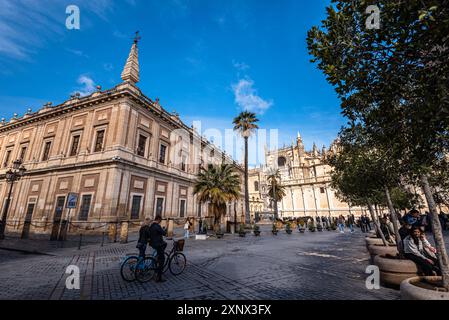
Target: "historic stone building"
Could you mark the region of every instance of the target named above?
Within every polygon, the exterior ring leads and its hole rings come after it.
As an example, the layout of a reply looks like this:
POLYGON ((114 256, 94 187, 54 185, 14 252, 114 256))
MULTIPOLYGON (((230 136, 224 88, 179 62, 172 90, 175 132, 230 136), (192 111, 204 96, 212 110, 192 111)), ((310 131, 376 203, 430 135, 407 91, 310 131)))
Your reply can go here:
POLYGON ((329 151, 324 147, 320 152, 314 143, 313 151, 306 151, 301 137, 298 132, 296 143, 278 150, 270 150, 266 152, 264 165, 250 171, 249 183, 251 216, 255 217, 255 213, 272 212, 273 210, 268 192, 269 185, 266 176, 269 168, 276 168, 280 170, 281 178, 281 183, 286 189, 286 195, 278 205, 278 210, 280 217, 330 216, 347 215, 351 213, 357 216, 365 212, 365 208, 351 207, 346 203, 341 202, 336 198, 335 193, 330 186, 330 175, 331 167, 323 162, 325 153, 335 151, 335 144, 332 144, 329 151))
MULTIPOLYGON (((36 112, 29 111, 21 117, 15 115, 9 122, 3 121, 0 125, 0 198, 4 207, 7 197, 9 186, 5 180, 5 173, 15 159, 21 159, 28 173, 19 181, 14 184, 7 220, 7 230, 21 232, 57 233, 60 220, 69 220, 74 231, 78 228, 102 228, 108 223, 124 221, 134 221, 136 225, 145 217, 153 217, 159 214, 165 218, 182 219, 186 217, 204 217, 208 215, 207 205, 199 205, 193 193, 193 183, 201 165, 209 163, 234 162, 227 155, 205 139, 193 128, 186 126, 176 113, 169 113, 159 104, 159 100, 146 97, 136 85, 139 79, 138 45, 136 40, 132 47, 121 77, 123 82, 108 91, 98 87, 97 92, 85 97, 74 95, 68 101, 56 106, 48 104, 36 112), (67 209, 67 196, 73 192, 77 197, 76 209, 67 209)), ((241 219, 243 208, 241 203, 229 204, 227 220, 233 220, 236 211, 241 219)))

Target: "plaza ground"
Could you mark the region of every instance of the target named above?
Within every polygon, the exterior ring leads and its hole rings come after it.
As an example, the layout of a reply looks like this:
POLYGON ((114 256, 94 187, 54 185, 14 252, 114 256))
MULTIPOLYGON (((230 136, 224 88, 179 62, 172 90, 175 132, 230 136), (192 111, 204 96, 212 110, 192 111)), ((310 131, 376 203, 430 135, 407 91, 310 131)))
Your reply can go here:
MULTIPOLYGON (((119 273, 120 262, 125 255, 135 253, 136 234, 130 235, 129 244, 106 243, 101 247, 101 237, 86 238, 80 251, 76 238, 60 247, 46 240, 20 240, 9 238, 0 243, 0 297, 0 299, 153 299, 217 299, 221 300, 240 299, 334 299, 345 300, 349 299, 392 300, 401 298, 398 291, 382 287, 378 290, 368 290, 365 285, 366 268, 369 263, 363 235, 359 230, 353 234, 327 231, 301 234, 295 231, 289 236, 284 231, 273 237, 268 226, 262 228, 262 236, 258 238, 249 233, 244 239, 234 235, 225 235, 224 239, 211 238, 205 241, 187 240, 184 252, 188 260, 188 265, 184 273, 177 277, 167 274, 165 283, 128 283, 122 280, 119 273), (65 288, 66 268, 70 265, 77 265, 81 272, 81 290, 69 290, 65 288)), ((449 233, 444 237, 449 244, 449 233)), ((181 230, 176 231, 181 236, 181 230)))

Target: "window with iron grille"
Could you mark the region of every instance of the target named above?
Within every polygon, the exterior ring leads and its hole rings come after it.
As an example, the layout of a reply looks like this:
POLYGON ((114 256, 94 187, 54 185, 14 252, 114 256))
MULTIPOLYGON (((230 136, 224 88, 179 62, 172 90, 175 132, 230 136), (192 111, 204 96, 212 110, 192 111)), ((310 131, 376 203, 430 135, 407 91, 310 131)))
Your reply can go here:
POLYGON ((83 221, 87 221, 88 219, 91 204, 92 196, 93 195, 83 195, 80 209, 79 220, 83 221))
POLYGON ((19 160, 21 160, 23 162, 25 158, 27 149, 27 146, 23 146, 21 149, 20 156, 19 155, 19 160))
POLYGON ((160 198, 158 197, 156 201, 156 216, 162 216, 164 204, 164 198, 160 198))
POLYGON ((51 147, 52 142, 51 141, 47 141, 44 146, 44 150, 43 154, 42 161, 47 161, 49 159, 49 155, 51 147))
POLYGON ((179 216, 181 217, 185 217, 185 210, 186 204, 186 200, 180 200, 180 212, 179 216))
POLYGON ((4 162, 3 167, 8 167, 10 160, 11 154, 11 150, 8 150, 6 153, 6 154, 4 162))
POLYGON ((132 202, 131 213, 131 219, 135 220, 139 219, 140 215, 141 204, 142 196, 133 196, 132 202))
POLYGON ((167 146, 166 146, 162 144, 160 146, 160 150, 159 161, 160 163, 165 164, 166 162, 166 156, 167 146))
POLYGON ((146 147, 147 137, 143 136, 144 135, 139 135, 138 143, 137 154, 138 155, 144 157, 145 155, 146 147))
POLYGON ((186 156, 183 156, 182 158, 181 169, 182 171, 186 171, 186 163, 187 159, 186 156))
POLYGON ((78 134, 77 136, 73 136, 71 149, 70 152, 70 156, 74 156, 77 155, 79 146, 80 138, 80 137, 78 134))
POLYGON ((96 139, 95 142, 94 152, 100 152, 103 150, 104 138, 105 131, 103 130, 99 130, 97 133, 96 139))

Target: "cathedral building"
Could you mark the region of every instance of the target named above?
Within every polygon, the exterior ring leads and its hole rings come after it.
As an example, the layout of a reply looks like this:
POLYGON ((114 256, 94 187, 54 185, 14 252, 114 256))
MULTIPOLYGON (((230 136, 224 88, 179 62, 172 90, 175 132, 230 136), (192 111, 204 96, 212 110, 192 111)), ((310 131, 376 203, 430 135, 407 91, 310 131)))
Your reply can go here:
MULTIPOLYGON (((6 207, 10 185, 5 178, 6 173, 16 159, 20 159, 27 170, 26 175, 14 183, 7 214, 7 231, 21 233, 25 238, 30 233, 51 233, 56 237, 62 221, 68 221, 72 232, 81 227, 85 229, 107 228, 106 224, 123 221, 134 222, 136 226, 146 217, 161 215, 165 218, 183 220, 187 217, 208 217, 208 205, 200 205, 193 193, 193 184, 201 166, 210 163, 235 163, 232 159, 199 134, 193 127, 186 126, 176 113, 169 113, 161 105, 158 99, 153 100, 144 95, 136 84, 139 80, 138 39, 133 44, 121 77, 123 81, 111 90, 103 90, 97 86, 97 92, 83 98, 78 93, 57 107, 49 103, 36 112, 29 111, 21 117, 15 114, 10 121, 3 120, 0 125, 0 197, 2 209, 6 207)), ((244 205, 240 202, 229 204, 227 221, 235 219, 237 211, 240 220, 244 205)))
POLYGON ((332 144, 329 151, 324 147, 320 151, 314 143, 312 151, 306 151, 299 132, 296 141, 290 146, 267 151, 265 155, 265 165, 251 170, 249 176, 250 210, 253 218, 258 213, 270 213, 274 211, 268 194, 269 184, 267 180, 267 174, 271 168, 279 169, 281 177, 280 183, 285 187, 286 195, 278 204, 279 218, 286 217, 296 218, 303 217, 331 216, 335 217, 351 214, 358 216, 366 212, 365 208, 353 207, 337 199, 335 192, 330 186, 331 179, 330 175, 331 167, 323 162, 327 152, 335 152, 336 144, 332 144))

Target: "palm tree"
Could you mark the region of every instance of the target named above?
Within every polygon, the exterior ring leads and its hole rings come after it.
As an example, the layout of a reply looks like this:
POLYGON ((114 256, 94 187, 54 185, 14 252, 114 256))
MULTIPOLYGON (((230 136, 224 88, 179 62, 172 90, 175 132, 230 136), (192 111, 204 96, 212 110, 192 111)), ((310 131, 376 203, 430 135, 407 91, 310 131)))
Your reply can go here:
POLYGON ((203 167, 198 175, 194 187, 194 194, 196 194, 200 203, 209 203, 209 207, 214 215, 214 230, 217 234, 220 230, 220 225, 221 217, 226 214, 227 203, 239 199, 241 190, 240 185, 241 184, 240 177, 234 166, 230 164, 223 163, 220 165, 215 165, 209 164, 206 170, 203 167))
POLYGON ((277 220, 278 216, 278 202, 280 201, 286 196, 285 187, 280 184, 281 177, 280 175, 280 171, 277 169, 272 169, 268 172, 267 179, 270 185, 268 192, 268 193, 270 197, 274 203, 274 207, 275 217, 277 220))
POLYGON ((245 151, 245 169, 244 173, 245 195, 245 223, 248 224, 250 223, 250 213, 249 200, 248 177, 248 141, 249 137, 253 134, 255 130, 259 128, 256 123, 260 120, 257 119, 256 114, 248 111, 242 111, 233 121, 235 131, 239 132, 244 139, 245 151))

